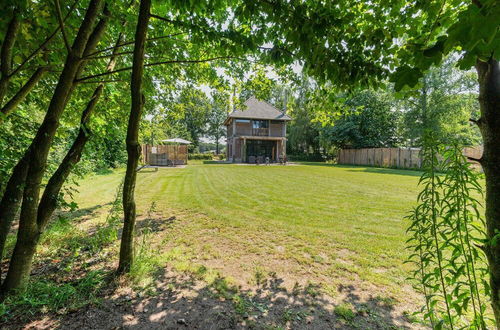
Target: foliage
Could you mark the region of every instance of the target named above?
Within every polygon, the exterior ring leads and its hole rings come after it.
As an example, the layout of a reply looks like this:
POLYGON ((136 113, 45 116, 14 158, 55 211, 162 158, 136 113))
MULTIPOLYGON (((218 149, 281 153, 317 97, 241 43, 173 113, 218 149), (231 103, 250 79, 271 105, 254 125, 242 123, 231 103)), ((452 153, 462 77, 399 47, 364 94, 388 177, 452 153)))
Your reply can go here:
POLYGON ((229 94, 217 91, 212 94, 212 98, 213 98, 210 111, 207 118, 208 126, 206 131, 206 135, 211 138, 215 141, 215 153, 218 154, 220 153, 219 147, 221 138, 225 137, 226 129, 223 124, 227 116, 230 107, 229 102, 229 94))
POLYGON ((399 113, 393 108, 394 102, 390 95, 386 93, 379 93, 369 90, 365 90, 357 93, 347 98, 344 104, 344 110, 338 119, 335 120, 332 126, 326 126, 321 129, 321 139, 338 148, 355 148, 392 147, 398 144, 399 140, 397 129, 398 129, 399 113))
POLYGON ((479 129, 471 123, 470 118, 479 118, 476 85, 476 79, 471 72, 462 72, 454 67, 457 58, 449 57, 439 66, 431 69, 420 80, 420 85, 418 89, 401 93, 402 98, 399 106, 403 108, 403 121, 401 129, 401 138, 404 144, 411 146, 420 146, 425 131, 433 131, 439 140, 450 143, 456 141, 465 145, 477 145, 481 144, 479 129))
POLYGON ((425 318, 436 328, 460 326, 466 325, 471 328, 481 329, 486 327, 485 310, 486 312, 485 298, 490 295, 489 285, 485 278, 488 272, 485 266, 485 256, 479 247, 484 241, 485 224, 479 212, 479 200, 482 196, 482 189, 478 181, 478 176, 462 154, 462 149, 456 144, 444 151, 444 158, 439 162, 441 148, 437 147, 436 139, 430 138, 423 151, 425 171, 419 181, 423 188, 418 197, 418 204, 409 215, 410 224, 408 230, 410 237, 407 242, 412 254, 409 259, 415 266, 412 278, 424 295, 426 303, 422 310, 425 318), (442 176, 438 175, 437 170, 443 170, 446 174, 442 176))

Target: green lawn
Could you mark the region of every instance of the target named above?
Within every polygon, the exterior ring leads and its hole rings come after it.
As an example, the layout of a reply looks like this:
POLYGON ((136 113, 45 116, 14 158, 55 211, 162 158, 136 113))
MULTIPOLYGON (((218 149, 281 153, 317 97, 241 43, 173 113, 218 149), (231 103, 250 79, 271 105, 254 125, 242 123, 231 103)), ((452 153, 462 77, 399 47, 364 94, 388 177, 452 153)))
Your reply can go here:
MULTIPOLYGON (((144 215, 152 213, 161 218, 176 216, 178 220, 164 241, 166 245, 174 247, 179 254, 192 256, 187 262, 196 262, 219 269, 225 275, 248 281, 256 271, 275 272, 291 282, 318 281, 327 290, 335 292, 339 284, 354 283, 357 288, 402 299, 407 298, 410 287, 405 280, 409 267, 403 264, 407 254, 404 247, 406 222, 402 219, 415 202, 419 173, 414 171, 328 165, 313 163, 289 166, 251 166, 216 164, 193 165, 180 169, 144 169, 139 172, 136 194, 138 213, 144 215)), ((123 173, 93 177, 82 182, 77 200, 80 207, 91 208, 112 200, 123 173)))
MULTIPOLYGON (((119 185, 123 178, 123 170, 88 177, 80 181, 75 200, 80 208, 76 211, 59 213, 43 236, 37 251, 29 296, 0 305, 0 315, 8 324, 10 317, 17 315, 41 315, 36 322, 52 327, 70 327, 84 321, 78 317, 92 314, 104 323, 97 325, 106 328, 126 325, 123 320, 131 313, 146 320, 171 310, 171 315, 158 319, 165 324, 176 325, 176 315, 188 315, 191 322, 199 322, 222 328, 242 326, 268 329, 345 327, 389 329, 403 327, 420 328, 420 324, 411 324, 409 314, 421 308, 422 299, 405 279, 411 270, 405 262, 405 215, 415 202, 419 173, 413 171, 306 163, 286 166, 255 166, 224 164, 204 164, 200 162, 182 168, 142 169, 138 174, 136 190, 137 211, 136 260, 130 277, 116 286, 106 278, 117 266, 122 211, 110 212, 112 204, 120 206, 119 185), (136 298, 123 309, 122 292, 135 292, 136 298), (143 305, 156 298, 162 304, 154 303, 145 313, 143 305), (90 303, 93 309, 84 313, 75 312, 90 303), (179 305, 180 297, 189 301, 179 305), (43 317, 44 313, 51 313, 49 320, 43 317)), ((14 235, 9 238, 8 249, 13 249, 14 235)), ((37 326, 22 321, 19 326, 37 326)))

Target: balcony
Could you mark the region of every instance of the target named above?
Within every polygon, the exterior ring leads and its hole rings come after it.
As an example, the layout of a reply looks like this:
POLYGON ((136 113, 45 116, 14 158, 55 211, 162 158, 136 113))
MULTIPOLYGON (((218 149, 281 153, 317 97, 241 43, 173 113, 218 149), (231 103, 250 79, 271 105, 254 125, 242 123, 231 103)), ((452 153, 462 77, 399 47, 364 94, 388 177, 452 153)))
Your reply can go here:
POLYGON ((269 136, 269 128, 252 128, 252 135, 255 136, 269 136))

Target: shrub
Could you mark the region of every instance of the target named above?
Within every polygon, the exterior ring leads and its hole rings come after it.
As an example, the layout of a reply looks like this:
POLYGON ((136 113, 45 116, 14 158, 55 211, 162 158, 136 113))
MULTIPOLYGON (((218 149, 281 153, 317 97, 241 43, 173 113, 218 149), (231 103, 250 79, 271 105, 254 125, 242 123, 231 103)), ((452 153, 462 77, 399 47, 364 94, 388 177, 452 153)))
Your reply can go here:
POLYGON ((289 161, 303 161, 320 162, 325 161, 325 157, 321 154, 308 154, 302 153, 304 154, 291 154, 287 155, 289 161))
POLYGON ((188 159, 191 160, 211 160, 213 159, 213 155, 209 153, 208 154, 204 154, 194 153, 192 154, 188 154, 188 159))

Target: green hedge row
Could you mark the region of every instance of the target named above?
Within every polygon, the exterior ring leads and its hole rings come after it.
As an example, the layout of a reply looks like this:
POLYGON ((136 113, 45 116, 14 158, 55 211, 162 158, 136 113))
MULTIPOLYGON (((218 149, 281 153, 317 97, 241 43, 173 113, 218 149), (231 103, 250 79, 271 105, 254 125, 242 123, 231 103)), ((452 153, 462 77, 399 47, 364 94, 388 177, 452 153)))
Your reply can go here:
POLYGON ((194 153, 192 154, 188 154, 188 160, 211 160, 213 159, 213 155, 209 153, 205 154, 198 153, 194 153))

